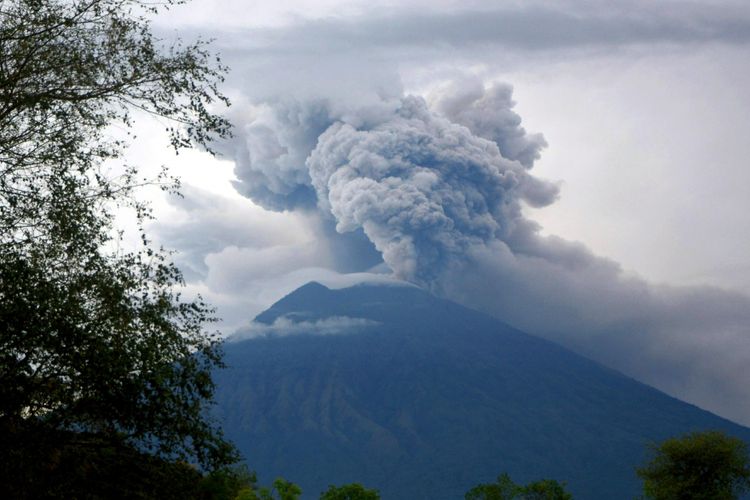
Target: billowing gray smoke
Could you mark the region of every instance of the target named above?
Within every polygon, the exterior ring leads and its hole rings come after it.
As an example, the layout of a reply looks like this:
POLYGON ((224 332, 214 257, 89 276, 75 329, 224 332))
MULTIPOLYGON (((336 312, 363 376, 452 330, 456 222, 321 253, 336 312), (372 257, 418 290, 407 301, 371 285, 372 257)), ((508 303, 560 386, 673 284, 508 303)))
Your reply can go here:
POLYGON ((551 203, 557 194, 557 187, 532 177, 520 162, 503 158, 496 143, 475 135, 468 129, 430 111, 422 98, 406 97, 388 120, 368 129, 357 129, 346 123, 335 123, 322 134, 306 162, 321 210, 334 216, 338 232, 348 232, 361 228, 382 254, 385 261, 399 277, 427 285, 438 279, 442 271, 454 262, 461 260, 471 246, 512 239, 516 231, 527 224, 521 212, 521 200, 538 207, 551 203))
POLYGON ((326 216, 335 218, 337 232, 346 233, 362 229, 397 276, 428 286, 435 284, 443 270, 461 260, 471 246, 497 241, 511 242, 534 227, 521 213, 521 201, 537 207, 551 203, 557 195, 557 186, 533 177, 528 171, 545 143, 541 135, 528 135, 520 125, 520 117, 512 110, 511 87, 503 83, 486 90, 476 81, 444 90, 434 107, 443 112, 432 111, 422 98, 412 96, 383 100, 380 106, 354 111, 346 109, 337 113, 323 100, 304 103, 289 101, 262 106, 253 121, 244 126, 243 134, 227 146, 236 161, 237 189, 260 205, 275 210, 318 207, 326 216))
POLYGON ((508 159, 517 161, 527 168, 531 168, 535 160, 539 158, 541 149, 548 145, 541 134, 528 134, 521 126, 521 117, 511 109, 515 104, 512 98, 513 89, 510 84, 498 83, 486 90, 480 81, 474 78, 451 82, 434 94, 434 107, 451 121, 468 127, 473 134, 495 142, 503 156, 508 159))
POLYGON ((234 186, 240 192, 262 206, 274 210, 314 207, 316 202, 315 194, 310 185, 310 177, 305 166, 305 160, 317 142, 317 137, 331 125, 332 120, 324 103, 320 102, 305 103, 289 102, 257 107, 257 116, 241 129, 238 139, 224 146, 230 148, 236 161, 235 173, 239 179, 234 186))
POLYGON ((582 245, 540 235, 538 226, 522 214, 523 203, 541 207, 553 203, 558 193, 556 185, 532 176, 531 169, 546 141, 539 135, 527 134, 513 109, 512 88, 502 83, 489 88, 472 81, 445 86, 425 101, 422 97, 387 96, 364 107, 333 105, 331 100, 281 101, 260 105, 233 141, 221 147, 236 160, 237 189, 260 205, 274 210, 313 209, 333 222, 338 233, 364 233, 396 275, 475 308, 480 308, 532 333, 551 338, 670 393, 750 424, 750 370, 750 299, 741 295, 709 288, 674 288, 655 286, 622 272, 617 264, 596 256, 582 245))

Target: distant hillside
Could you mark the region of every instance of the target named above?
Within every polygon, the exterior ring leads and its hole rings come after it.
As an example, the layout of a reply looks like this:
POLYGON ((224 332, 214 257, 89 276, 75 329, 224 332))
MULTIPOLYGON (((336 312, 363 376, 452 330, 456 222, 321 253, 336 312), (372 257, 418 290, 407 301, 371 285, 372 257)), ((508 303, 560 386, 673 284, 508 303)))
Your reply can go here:
POLYGON ((226 344, 227 369, 217 373, 217 411, 228 437, 235 442, 265 483, 280 475, 300 484, 307 498, 314 498, 330 484, 357 481, 381 491, 384 499, 460 499, 472 485, 493 480, 503 470, 520 483, 545 477, 565 481, 577 499, 632 499, 641 489, 633 469, 643 461, 646 443, 692 430, 717 428, 750 442, 750 430, 671 397, 547 341, 523 333, 488 316, 441 299, 413 287, 362 285, 336 291, 313 282, 285 297, 255 319, 275 335, 226 344))

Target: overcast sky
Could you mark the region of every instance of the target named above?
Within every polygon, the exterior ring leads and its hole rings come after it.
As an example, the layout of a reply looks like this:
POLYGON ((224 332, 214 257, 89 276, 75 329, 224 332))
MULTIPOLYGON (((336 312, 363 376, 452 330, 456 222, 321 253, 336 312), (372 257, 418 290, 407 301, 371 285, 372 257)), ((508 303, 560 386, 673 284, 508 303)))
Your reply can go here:
POLYGON ((234 102, 229 114, 236 127, 236 138, 216 146, 224 154, 220 161, 198 151, 172 157, 162 145, 154 124, 143 123, 145 138, 131 149, 130 157, 143 163, 169 163, 184 177, 185 199, 157 199, 159 219, 152 229, 165 246, 174 248, 192 290, 199 291, 218 306, 226 333, 248 324, 254 315, 285 294, 313 278, 338 287, 366 279, 405 279, 563 344, 678 397, 750 425, 750 256, 750 140, 750 9, 745 2, 556 1, 552 2, 411 2, 293 1, 196 0, 157 19, 158 30, 210 36, 232 70, 224 89, 234 102))

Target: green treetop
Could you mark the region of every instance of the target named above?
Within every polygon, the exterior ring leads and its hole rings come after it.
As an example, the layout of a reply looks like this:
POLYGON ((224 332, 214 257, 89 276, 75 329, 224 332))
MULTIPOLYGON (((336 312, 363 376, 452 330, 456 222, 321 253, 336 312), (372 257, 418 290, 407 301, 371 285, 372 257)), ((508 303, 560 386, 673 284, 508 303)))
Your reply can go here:
POLYGON ((145 182, 158 182, 166 189, 177 189, 177 182, 165 175, 145 180, 133 165, 116 178, 108 174, 103 162, 120 157, 128 141, 112 138, 110 126, 130 131, 132 111, 137 109, 158 116, 166 123, 173 148, 203 145, 230 132, 226 121, 211 111, 213 105, 227 102, 217 89, 225 70, 203 42, 165 44, 153 35, 148 18, 173 4, 172 0, 156 3, 134 0, 8 0, 0 2, 0 269, 0 424, 2 476, 22 484, 26 471, 39 482, 54 475, 61 448, 88 443, 116 443, 170 461, 180 459, 210 468, 234 461, 235 453, 205 412, 214 392, 211 371, 221 364, 220 340, 206 328, 214 320, 211 308, 200 299, 186 300, 181 295, 182 276, 163 251, 154 248, 142 227, 151 212, 137 197, 137 188, 145 182), (114 227, 114 210, 124 205, 134 208, 141 234, 142 246, 132 251, 121 251, 114 227), (42 461, 24 460, 24 456, 46 448, 42 461), (47 436, 30 449, 29 437, 47 436), (36 470, 23 469, 34 461, 36 470))
POLYGON ((681 437, 672 438, 652 447, 653 456, 646 465, 636 470, 644 483, 644 492, 648 498, 659 500, 731 500, 750 490, 750 460, 746 443, 717 431, 691 433, 681 437))

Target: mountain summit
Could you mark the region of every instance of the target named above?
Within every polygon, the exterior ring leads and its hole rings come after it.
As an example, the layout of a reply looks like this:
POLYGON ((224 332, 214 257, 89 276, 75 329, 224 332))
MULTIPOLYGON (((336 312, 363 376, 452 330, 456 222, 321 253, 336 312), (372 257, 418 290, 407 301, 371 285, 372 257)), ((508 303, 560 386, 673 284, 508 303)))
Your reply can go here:
POLYGON ((380 490, 384 499, 458 499, 476 483, 493 481, 500 472, 507 472, 520 483, 547 477, 566 482, 576 499, 633 498, 641 490, 634 469, 644 461, 647 443, 694 430, 719 429, 750 442, 750 430, 676 399, 545 340, 524 333, 489 316, 439 298, 413 286, 361 285, 333 291, 318 283, 308 283, 258 315, 249 332, 258 336, 226 343, 226 359, 229 368, 217 373, 217 411, 228 437, 237 444, 247 460, 266 483, 281 475, 301 485, 306 498, 315 498, 329 485, 356 481, 380 490))

